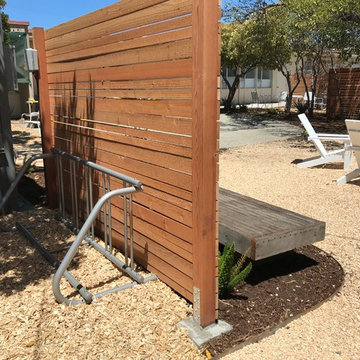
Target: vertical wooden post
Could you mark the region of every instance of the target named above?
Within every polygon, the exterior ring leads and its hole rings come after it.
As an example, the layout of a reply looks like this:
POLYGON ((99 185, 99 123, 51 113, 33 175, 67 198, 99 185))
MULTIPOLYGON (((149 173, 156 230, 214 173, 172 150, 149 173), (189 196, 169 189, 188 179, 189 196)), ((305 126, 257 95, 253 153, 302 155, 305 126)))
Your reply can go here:
POLYGON ((204 327, 216 321, 217 317, 217 221, 216 208, 218 175, 217 171, 218 155, 218 137, 217 124, 219 107, 217 90, 219 70, 219 50, 218 46, 219 26, 219 11, 218 0, 193 0, 193 80, 193 184, 192 188, 193 194, 193 243, 194 295, 199 288, 200 302, 200 325, 204 327))
MULTIPOLYGON (((31 30, 33 31, 34 45, 38 54, 39 67, 38 80, 41 124, 42 140, 43 152, 47 154, 54 145, 54 140, 53 129, 51 123, 50 101, 49 96, 47 67, 45 43, 45 33, 43 28, 36 27, 31 30)), ((51 209, 57 206, 56 167, 55 162, 52 158, 45 161, 45 178, 48 197, 48 204, 51 209)))

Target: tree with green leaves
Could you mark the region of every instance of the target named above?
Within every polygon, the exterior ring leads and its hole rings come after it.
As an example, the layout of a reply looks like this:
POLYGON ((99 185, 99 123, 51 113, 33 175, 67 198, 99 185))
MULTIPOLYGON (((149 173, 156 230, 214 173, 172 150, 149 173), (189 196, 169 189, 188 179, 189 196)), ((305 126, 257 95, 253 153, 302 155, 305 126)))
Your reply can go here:
POLYGON ((289 114, 293 95, 300 82, 301 78, 302 40, 298 38, 294 29, 292 19, 285 6, 268 6, 258 10, 253 15, 250 20, 253 24, 253 31, 258 34, 259 41, 257 45, 258 49, 258 64, 263 67, 268 69, 277 70, 282 73, 286 80, 288 89, 288 93, 286 105, 286 112, 289 114), (295 75, 295 81, 293 80, 292 75, 295 75))
POLYGON ((251 27, 253 35, 249 38, 259 43, 251 45, 257 48, 256 53, 258 55, 257 64, 266 68, 279 70, 285 77, 288 85, 288 96, 286 109, 289 113, 292 100, 292 96, 301 79, 303 79, 308 93, 312 93, 313 97, 308 96, 308 104, 311 113, 314 107, 314 96, 318 89, 318 80, 320 76, 328 73, 330 69, 335 69, 337 60, 340 59, 349 61, 360 54, 360 2, 356 0, 330 0, 326 1, 308 0, 282 0, 276 3, 262 0, 233 0, 225 3, 224 12, 226 19, 244 24, 251 27), (312 75, 312 82, 310 88, 306 86, 305 73, 310 67, 312 75), (296 80, 291 79, 293 73, 296 80))
MULTIPOLYGON (((314 108, 314 95, 318 92, 319 77, 328 74, 331 69, 335 71, 341 59, 342 66, 350 65, 354 59, 359 59, 360 49, 360 6, 359 1, 349 0, 331 0, 324 2, 320 2, 313 0, 284 0, 284 4, 287 8, 294 24, 294 31, 297 38, 301 40, 302 45, 301 49, 302 63, 306 60, 311 67, 312 81, 309 89, 305 81, 304 68, 303 66, 302 73, 307 94, 311 92, 313 96, 308 96, 308 105, 310 116, 314 108)), ((340 88, 338 85, 338 96, 341 104, 340 88)))
POLYGON ((222 46, 221 49, 221 61, 222 63, 221 74, 226 84, 229 91, 226 99, 224 102, 224 107, 226 112, 230 110, 232 101, 240 82, 240 78, 256 66, 259 58, 258 54, 256 53, 255 40, 251 38, 253 35, 250 30, 250 27, 245 23, 232 22, 228 24, 222 24, 221 35, 222 46), (235 75, 232 82, 227 78, 226 69, 231 69, 235 75))
POLYGON ((4 0, 0 0, 0 6, 1 22, 3 31, 3 35, 5 44, 9 44, 10 42, 10 40, 8 34, 10 32, 10 28, 8 22, 9 18, 10 17, 1 10, 6 6, 6 1, 4 0))

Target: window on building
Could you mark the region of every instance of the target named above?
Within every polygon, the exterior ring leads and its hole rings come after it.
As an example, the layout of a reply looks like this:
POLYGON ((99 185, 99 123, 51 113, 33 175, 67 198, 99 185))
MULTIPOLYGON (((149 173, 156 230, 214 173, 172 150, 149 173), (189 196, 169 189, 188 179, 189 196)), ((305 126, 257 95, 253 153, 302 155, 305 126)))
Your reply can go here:
MULTIPOLYGON (((240 78, 240 82, 239 87, 242 88, 271 88, 272 84, 272 71, 264 69, 260 67, 258 68, 253 68, 244 76, 240 78)), ((235 78, 236 73, 233 69, 226 68, 225 71, 228 81, 232 84, 235 78)), ((226 83, 222 77, 222 88, 227 89, 226 83)))
POLYGON ((305 60, 304 66, 304 70, 303 70, 305 74, 312 74, 313 72, 312 66, 312 62, 308 60, 306 62, 305 60))
MULTIPOLYGON (((227 79, 228 80, 230 84, 232 84, 235 78, 236 73, 233 69, 227 68, 224 71, 226 75, 227 79)), ((223 89, 227 89, 227 86, 222 76, 222 87, 223 89)))
POLYGON ((271 70, 267 70, 260 67, 258 69, 257 88, 270 88, 271 86, 271 70))
POLYGON ((240 88, 255 88, 255 82, 256 70, 257 69, 253 68, 243 77, 241 78, 240 83, 240 88))

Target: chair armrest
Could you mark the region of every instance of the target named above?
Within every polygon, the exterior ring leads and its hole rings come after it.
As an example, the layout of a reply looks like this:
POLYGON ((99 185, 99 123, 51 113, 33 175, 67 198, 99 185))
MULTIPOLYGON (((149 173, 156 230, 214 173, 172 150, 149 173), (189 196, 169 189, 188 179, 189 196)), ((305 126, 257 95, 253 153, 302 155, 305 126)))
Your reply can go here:
POLYGON ((309 137, 309 139, 313 139, 328 140, 337 140, 348 141, 350 140, 350 136, 346 134, 320 134, 320 133, 313 137, 309 137))

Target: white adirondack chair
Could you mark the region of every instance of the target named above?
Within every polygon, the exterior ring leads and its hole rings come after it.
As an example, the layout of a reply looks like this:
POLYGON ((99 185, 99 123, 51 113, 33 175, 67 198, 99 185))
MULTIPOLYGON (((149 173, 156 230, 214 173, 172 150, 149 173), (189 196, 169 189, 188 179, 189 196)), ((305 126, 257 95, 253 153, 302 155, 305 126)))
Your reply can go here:
POLYGON ((40 112, 38 111, 33 111, 32 107, 39 102, 32 99, 25 102, 28 104, 29 112, 30 113, 24 113, 20 116, 24 119, 23 124, 26 125, 30 125, 31 128, 35 124, 39 131, 40 136, 41 135, 41 131, 40 126, 41 126, 40 117, 40 112))
POLYGON ((316 133, 308 119, 305 114, 299 114, 298 116, 301 122, 308 134, 308 140, 313 141, 316 148, 320 154, 319 156, 312 158, 307 159, 302 162, 297 164, 298 167, 303 168, 311 167, 319 165, 333 162, 344 161, 344 169, 348 169, 351 163, 352 157, 352 151, 350 148, 350 144, 351 144, 349 135, 335 134, 326 134, 316 133), (328 152, 323 145, 321 140, 339 140, 344 142, 344 148, 340 150, 332 151, 328 152))
POLYGON ((357 160, 358 168, 351 172, 341 177, 337 180, 337 184, 345 184, 349 181, 360 175, 360 120, 345 120, 348 131, 352 144, 350 147, 354 152, 356 160, 357 160))

